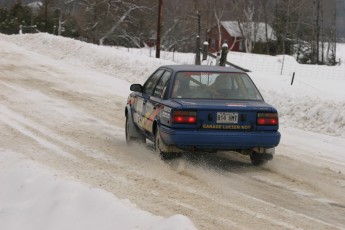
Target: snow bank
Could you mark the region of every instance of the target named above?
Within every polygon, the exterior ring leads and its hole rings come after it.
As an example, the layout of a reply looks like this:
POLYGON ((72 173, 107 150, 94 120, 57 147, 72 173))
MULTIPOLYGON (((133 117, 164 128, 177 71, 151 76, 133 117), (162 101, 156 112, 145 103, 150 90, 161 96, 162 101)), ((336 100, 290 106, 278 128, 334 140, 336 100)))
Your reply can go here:
MULTIPOLYGON (((228 60, 253 71, 250 75, 258 86, 266 101, 277 107, 279 111, 282 125, 295 127, 300 129, 345 137, 345 65, 332 67, 326 66, 300 65, 290 56, 271 56, 231 52, 228 56, 228 60), (294 84, 291 85, 292 72, 296 72, 294 84), (280 75, 283 61, 284 63, 284 74, 280 75)), ((150 57, 148 50, 132 49, 130 54, 122 48, 99 46, 72 39, 42 33, 37 34, 13 35, 9 36, 0 34, 0 39, 10 41, 35 52, 77 65, 87 66, 98 71, 132 83, 136 82, 143 83, 148 76, 158 67, 165 64, 172 64, 172 62, 150 57)), ((338 45, 338 57, 345 57, 345 45, 338 45)), ((188 55, 190 60, 194 59, 193 54, 183 54, 184 59, 188 55)))
POLYGON ((91 188, 86 185, 66 180, 46 168, 20 156, 19 154, 0 149, 0 184, 2 185, 0 191, 0 221, 1 229, 12 230, 18 230, 22 229, 31 230, 44 229, 55 230, 73 230, 77 229, 90 230, 98 229, 105 230, 121 229, 174 230, 192 230, 196 229, 193 224, 187 217, 180 215, 176 215, 165 219, 141 210, 128 200, 121 200, 109 193, 103 190, 95 188, 91 188))
POLYGON ((143 56, 134 56, 127 52, 120 50, 115 47, 100 46, 80 41, 74 39, 55 36, 44 33, 35 34, 13 35, 9 36, 0 34, 0 39, 10 41, 18 45, 34 52, 46 55, 55 59, 77 65, 82 65, 109 75, 132 82, 141 81, 149 76, 154 68, 158 68, 159 66, 173 63, 162 59, 150 58, 143 56))
POLYGON ((290 76, 274 76, 269 74, 257 72, 249 73, 249 74, 257 85, 266 101, 276 107, 279 112, 281 126, 298 128, 304 130, 322 133, 335 136, 345 137, 345 93, 343 89, 345 86, 345 79, 332 80, 326 79, 295 78, 294 84, 292 86, 290 76))

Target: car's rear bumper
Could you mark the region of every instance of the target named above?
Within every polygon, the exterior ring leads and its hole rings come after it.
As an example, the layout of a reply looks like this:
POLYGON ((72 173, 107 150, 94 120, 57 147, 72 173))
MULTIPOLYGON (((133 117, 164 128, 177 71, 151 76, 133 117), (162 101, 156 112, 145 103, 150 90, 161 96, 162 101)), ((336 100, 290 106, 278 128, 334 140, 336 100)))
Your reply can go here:
POLYGON ((185 130, 179 129, 179 130, 168 128, 170 127, 161 126, 160 129, 161 138, 166 145, 173 145, 179 148, 185 149, 206 150, 240 150, 251 149, 257 147, 267 148, 271 148, 275 147, 279 144, 281 135, 278 131, 273 132, 271 131, 249 132, 244 131, 244 132, 224 130, 185 130))

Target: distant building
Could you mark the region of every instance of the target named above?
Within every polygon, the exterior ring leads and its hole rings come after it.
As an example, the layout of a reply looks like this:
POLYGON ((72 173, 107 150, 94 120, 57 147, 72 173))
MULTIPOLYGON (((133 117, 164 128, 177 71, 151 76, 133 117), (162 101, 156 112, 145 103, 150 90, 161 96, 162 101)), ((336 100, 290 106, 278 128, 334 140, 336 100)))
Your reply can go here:
POLYGON ((218 52, 224 42, 228 44, 229 50, 234 51, 247 52, 245 51, 251 52, 254 43, 260 42, 265 43, 276 39, 274 32, 271 26, 267 24, 267 34, 268 39, 266 39, 266 24, 261 22, 257 22, 239 23, 236 21, 220 21, 220 32, 221 36, 219 38, 219 29, 217 25, 213 26, 207 33, 209 45, 209 52, 218 52))

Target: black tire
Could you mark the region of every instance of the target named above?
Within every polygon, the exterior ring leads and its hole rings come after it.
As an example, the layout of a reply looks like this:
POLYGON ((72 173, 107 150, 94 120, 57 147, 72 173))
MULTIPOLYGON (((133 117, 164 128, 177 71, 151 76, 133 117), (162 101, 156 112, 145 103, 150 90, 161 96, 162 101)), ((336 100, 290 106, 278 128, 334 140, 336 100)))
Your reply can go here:
POLYGON ((146 142, 146 138, 144 136, 138 137, 133 137, 130 132, 130 125, 134 125, 132 121, 127 114, 126 118, 125 131, 126 141, 127 145, 129 145, 133 143, 134 142, 142 143, 145 144, 146 142))
POLYGON ((255 152, 253 152, 250 156, 250 158, 252 165, 256 166, 260 166, 265 165, 268 161, 268 160, 261 157, 260 154, 259 154, 255 152))
POLYGON ((161 155, 164 154, 161 150, 159 146, 160 146, 161 142, 160 134, 159 129, 157 126, 155 134, 154 150, 157 153, 161 155))
POLYGON ((133 141, 133 137, 130 136, 129 129, 129 124, 130 126, 129 121, 129 119, 127 115, 126 117, 125 131, 126 141, 127 145, 130 145, 133 141))
POLYGON ((155 152, 159 154, 162 160, 169 160, 177 158, 182 156, 182 154, 181 153, 167 152, 161 151, 160 147, 161 145, 165 145, 162 141, 160 135, 159 128, 157 127, 155 134, 155 139, 154 148, 155 152))

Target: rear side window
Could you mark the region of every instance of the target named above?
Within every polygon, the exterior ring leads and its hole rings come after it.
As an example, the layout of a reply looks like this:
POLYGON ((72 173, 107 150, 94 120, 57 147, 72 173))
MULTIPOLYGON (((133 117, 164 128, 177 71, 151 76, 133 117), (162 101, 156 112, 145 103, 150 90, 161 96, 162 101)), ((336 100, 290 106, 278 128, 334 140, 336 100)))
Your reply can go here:
POLYGON ((254 84, 249 77, 246 77, 242 78, 238 78, 243 81, 244 88, 246 89, 247 93, 247 99, 254 100, 262 100, 262 97, 254 84))
POLYGON ((170 78, 171 74, 169 71, 166 71, 161 78, 158 83, 154 91, 153 96, 160 98, 164 98, 163 97, 165 93, 168 82, 170 78))
POLYGON ((161 70, 157 70, 145 83, 143 87, 143 93, 148 95, 152 95, 153 91, 164 71, 165 70, 159 69, 161 70))

